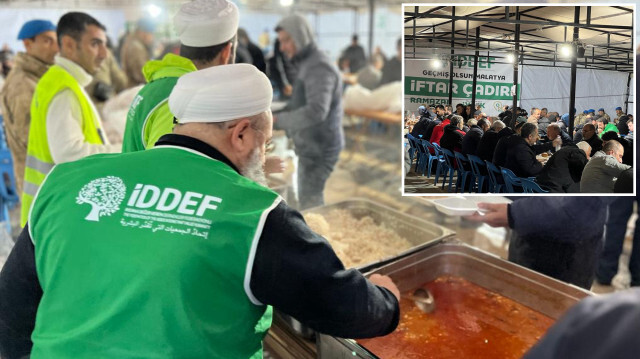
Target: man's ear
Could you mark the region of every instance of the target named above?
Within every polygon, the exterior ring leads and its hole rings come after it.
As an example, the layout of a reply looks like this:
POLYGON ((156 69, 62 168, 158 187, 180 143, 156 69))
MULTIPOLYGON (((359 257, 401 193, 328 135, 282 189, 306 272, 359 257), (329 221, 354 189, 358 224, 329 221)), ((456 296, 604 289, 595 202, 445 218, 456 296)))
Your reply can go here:
POLYGON ((60 49, 60 53, 62 53, 68 56, 69 55, 75 53, 75 50, 77 46, 77 43, 75 39, 68 35, 63 35, 61 39, 60 40, 61 44, 60 49))
POLYGON ((242 154, 250 152, 253 146, 253 139, 251 133, 251 123, 249 119, 242 119, 232 128, 230 141, 232 147, 235 152, 242 154))
POLYGON ((220 56, 220 63, 223 64, 229 64, 229 60, 231 59, 232 43, 233 42, 228 42, 226 46, 222 49, 219 56, 220 56))

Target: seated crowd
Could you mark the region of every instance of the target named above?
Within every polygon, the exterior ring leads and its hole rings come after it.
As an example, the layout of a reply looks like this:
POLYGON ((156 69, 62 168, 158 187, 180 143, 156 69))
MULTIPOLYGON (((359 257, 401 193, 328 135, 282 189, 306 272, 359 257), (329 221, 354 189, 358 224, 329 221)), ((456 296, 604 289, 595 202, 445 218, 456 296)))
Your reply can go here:
POLYGON ((451 151, 474 156, 510 170, 518 177, 533 178, 543 190, 556 193, 612 193, 616 192, 627 193, 633 191, 633 146, 634 134, 633 115, 624 113, 621 107, 617 107, 615 116, 608 115, 603 108, 585 110, 574 118, 574 133, 569 133, 569 113, 561 115, 557 112, 550 112, 545 108, 532 108, 530 113, 518 107, 515 112, 506 107, 498 117, 489 117, 479 109, 474 110, 470 105, 457 104, 455 112, 451 106, 439 105, 432 107, 420 106, 418 110, 420 117, 410 133, 413 137, 435 143, 451 151))

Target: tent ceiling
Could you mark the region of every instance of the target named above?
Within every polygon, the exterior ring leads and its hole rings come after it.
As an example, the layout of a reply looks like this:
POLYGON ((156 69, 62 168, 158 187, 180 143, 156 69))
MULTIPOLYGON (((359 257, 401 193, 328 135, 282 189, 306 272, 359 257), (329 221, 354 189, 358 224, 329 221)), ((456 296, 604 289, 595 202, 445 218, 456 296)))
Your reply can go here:
MULTIPOLYGON (((455 6, 455 19, 452 6, 418 6, 416 15, 416 6, 404 6, 405 30, 405 53, 408 58, 428 58, 435 48, 451 50, 451 33, 455 26, 455 39, 453 48, 459 50, 475 50, 476 28, 480 27, 479 49, 505 53, 514 50, 515 40, 515 6, 455 6)), ((579 67, 595 68, 633 72, 633 8, 629 6, 580 6, 579 41, 585 49, 585 57, 578 60, 579 67)), ((573 35, 575 6, 519 6, 520 20, 520 48, 525 64, 529 61, 548 61, 563 62, 562 58, 556 56, 557 48, 563 43, 571 42, 573 35)))

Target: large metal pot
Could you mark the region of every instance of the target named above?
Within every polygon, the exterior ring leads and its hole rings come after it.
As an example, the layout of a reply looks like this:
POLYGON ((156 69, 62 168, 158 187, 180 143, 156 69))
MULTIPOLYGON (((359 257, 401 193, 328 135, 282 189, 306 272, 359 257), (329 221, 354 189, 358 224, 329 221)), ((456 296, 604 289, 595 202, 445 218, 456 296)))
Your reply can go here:
MULTIPOLYGON (((388 275, 392 278, 402 292, 413 290, 424 283, 445 275, 458 276, 486 289, 511 299, 554 319, 558 318, 570 307, 591 293, 573 285, 567 284, 507 261, 488 253, 460 243, 454 239, 446 239, 428 245, 420 251, 396 260, 371 272, 388 275)), ((321 334, 317 336, 318 357, 334 359, 341 358, 378 358, 353 340, 333 337, 321 334)))

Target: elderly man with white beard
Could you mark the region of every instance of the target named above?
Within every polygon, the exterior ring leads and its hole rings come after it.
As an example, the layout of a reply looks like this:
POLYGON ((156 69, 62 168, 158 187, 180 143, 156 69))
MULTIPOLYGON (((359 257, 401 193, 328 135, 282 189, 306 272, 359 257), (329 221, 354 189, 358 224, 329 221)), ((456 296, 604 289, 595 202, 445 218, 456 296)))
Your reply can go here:
POLYGON ((385 335, 395 330, 399 320, 398 289, 388 277, 375 275, 368 279, 355 269, 346 270, 327 241, 308 227, 300 214, 286 205, 278 194, 262 185, 265 144, 272 134, 271 85, 267 77, 250 64, 239 64, 214 67, 183 75, 172 90, 168 104, 177 121, 172 134, 163 135, 153 149, 122 154, 98 155, 54 167, 44 182, 32 208, 28 224, 20 236, 0 275, 0 355, 4 358, 68 358, 70 352, 76 358, 262 358, 262 339, 271 325, 272 306, 316 330, 336 337, 361 338, 385 335))

